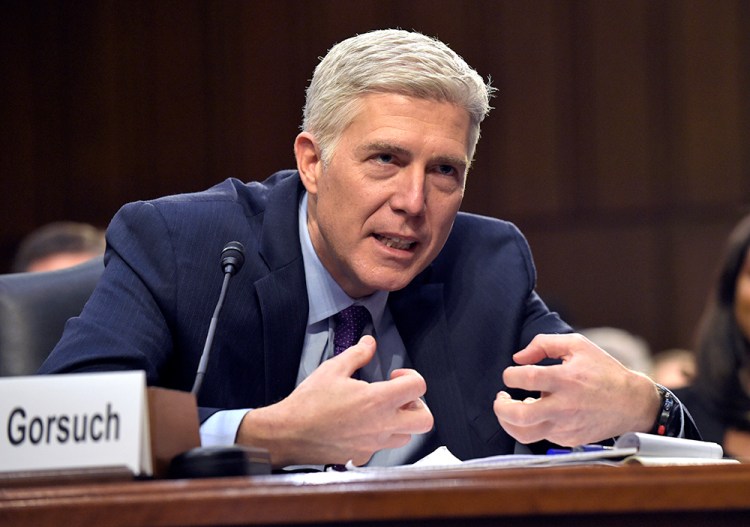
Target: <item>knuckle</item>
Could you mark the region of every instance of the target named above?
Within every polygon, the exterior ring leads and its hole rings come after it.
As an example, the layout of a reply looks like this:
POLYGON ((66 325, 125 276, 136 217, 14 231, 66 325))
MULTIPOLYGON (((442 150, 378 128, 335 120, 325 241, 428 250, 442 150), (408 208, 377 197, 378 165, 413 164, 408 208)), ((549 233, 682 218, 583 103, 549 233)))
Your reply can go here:
POLYGON ((424 433, 432 429, 434 425, 434 418, 432 414, 428 411, 423 413, 420 430, 421 429, 424 433))
POLYGON ((530 385, 535 386, 540 378, 541 370, 536 367, 525 368, 525 373, 527 381, 530 385))
POLYGON ((591 341, 581 333, 573 333, 575 334, 570 334, 569 337, 575 343, 579 345, 590 343, 591 341))

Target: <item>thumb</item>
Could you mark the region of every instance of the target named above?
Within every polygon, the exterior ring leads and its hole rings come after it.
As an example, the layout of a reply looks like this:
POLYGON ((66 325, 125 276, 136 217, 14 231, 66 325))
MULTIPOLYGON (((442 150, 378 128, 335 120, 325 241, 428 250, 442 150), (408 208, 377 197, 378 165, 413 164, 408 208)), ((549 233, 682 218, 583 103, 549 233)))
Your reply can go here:
POLYGON ((351 376, 358 370, 370 362, 374 356, 377 347, 375 339, 369 335, 365 335, 360 338, 358 343, 352 346, 327 362, 334 364, 335 363, 339 372, 347 376, 351 376))

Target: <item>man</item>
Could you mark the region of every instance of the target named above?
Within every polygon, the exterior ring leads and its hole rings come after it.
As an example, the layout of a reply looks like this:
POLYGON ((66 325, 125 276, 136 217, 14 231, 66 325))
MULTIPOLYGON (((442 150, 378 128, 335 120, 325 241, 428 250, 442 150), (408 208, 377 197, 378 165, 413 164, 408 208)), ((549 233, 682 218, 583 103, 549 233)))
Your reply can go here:
POLYGON ((13 262, 12 272, 35 272, 50 271, 75 266, 103 254, 105 249, 105 240, 104 231, 92 225, 75 222, 65 221, 49 223, 33 231, 22 240, 13 262))
POLYGON ((459 212, 469 168, 492 91, 475 71, 443 43, 415 33, 387 29, 354 37, 335 46, 319 64, 307 92, 303 129, 294 142, 298 171, 281 171, 260 184, 228 180, 205 192, 126 205, 109 225, 105 274, 81 317, 73 320, 41 372, 144 369, 151 384, 190 390, 221 278, 218 256, 225 243, 234 239, 246 246, 246 261, 227 296, 199 401, 203 444, 239 443, 268 448, 274 465, 340 463, 410 463, 442 444, 461 459, 513 452, 517 442, 527 445, 544 439, 564 445, 601 441, 630 430, 682 434, 681 406, 644 376, 631 371, 571 329, 547 308, 535 292, 535 272, 526 241, 513 225, 459 212), (353 305, 364 306, 365 337, 338 355, 334 346, 345 325, 336 315, 353 305), (560 364, 537 365, 547 358, 560 364))

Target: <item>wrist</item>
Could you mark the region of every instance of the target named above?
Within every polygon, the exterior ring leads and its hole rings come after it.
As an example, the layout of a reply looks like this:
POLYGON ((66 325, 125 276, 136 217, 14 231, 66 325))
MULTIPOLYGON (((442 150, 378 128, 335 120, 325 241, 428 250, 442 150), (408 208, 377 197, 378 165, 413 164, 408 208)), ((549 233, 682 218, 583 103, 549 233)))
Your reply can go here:
POLYGON ((633 412, 637 412, 632 416, 633 420, 628 428, 618 433, 631 432, 637 432, 650 433, 661 411, 662 403, 661 393, 657 385, 647 375, 637 372, 633 372, 633 377, 629 389, 632 399, 631 403, 633 412))
POLYGON ((263 408, 258 408, 246 413, 241 422, 237 432, 236 443, 240 445, 263 448, 269 451, 273 468, 279 468, 291 464, 281 446, 284 442, 276 436, 277 425, 272 412, 269 412, 268 407, 263 408))
POLYGON ((658 435, 671 436, 678 436, 680 425, 677 413, 677 402, 674 396, 669 390, 662 386, 657 384, 656 388, 659 394, 661 403, 656 419, 650 433, 658 435))

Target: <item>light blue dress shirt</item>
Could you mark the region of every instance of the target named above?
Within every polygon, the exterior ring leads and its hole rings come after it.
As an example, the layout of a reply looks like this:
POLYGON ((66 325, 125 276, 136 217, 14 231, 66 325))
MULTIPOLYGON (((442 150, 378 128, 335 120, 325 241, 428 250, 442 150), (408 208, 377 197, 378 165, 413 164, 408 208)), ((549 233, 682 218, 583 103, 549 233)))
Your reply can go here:
MULTIPOLYGON (((367 307, 373 321, 365 329, 363 333, 373 335, 377 341, 377 352, 372 361, 360 370, 360 379, 370 382, 379 382, 389 379, 392 370, 411 367, 405 348, 387 305, 388 291, 379 291, 366 298, 353 299, 345 293, 321 263, 313 247, 307 226, 307 193, 304 193, 299 206, 299 230, 309 303, 308 319, 296 384, 300 383, 324 361, 333 355, 333 315, 355 303, 367 307)), ((219 411, 205 421, 200 428, 201 441, 204 446, 233 444, 241 421, 249 409, 219 411)), ((403 463, 427 438, 428 434, 413 436, 411 441, 404 447, 378 451, 367 465, 389 466, 403 463)))

